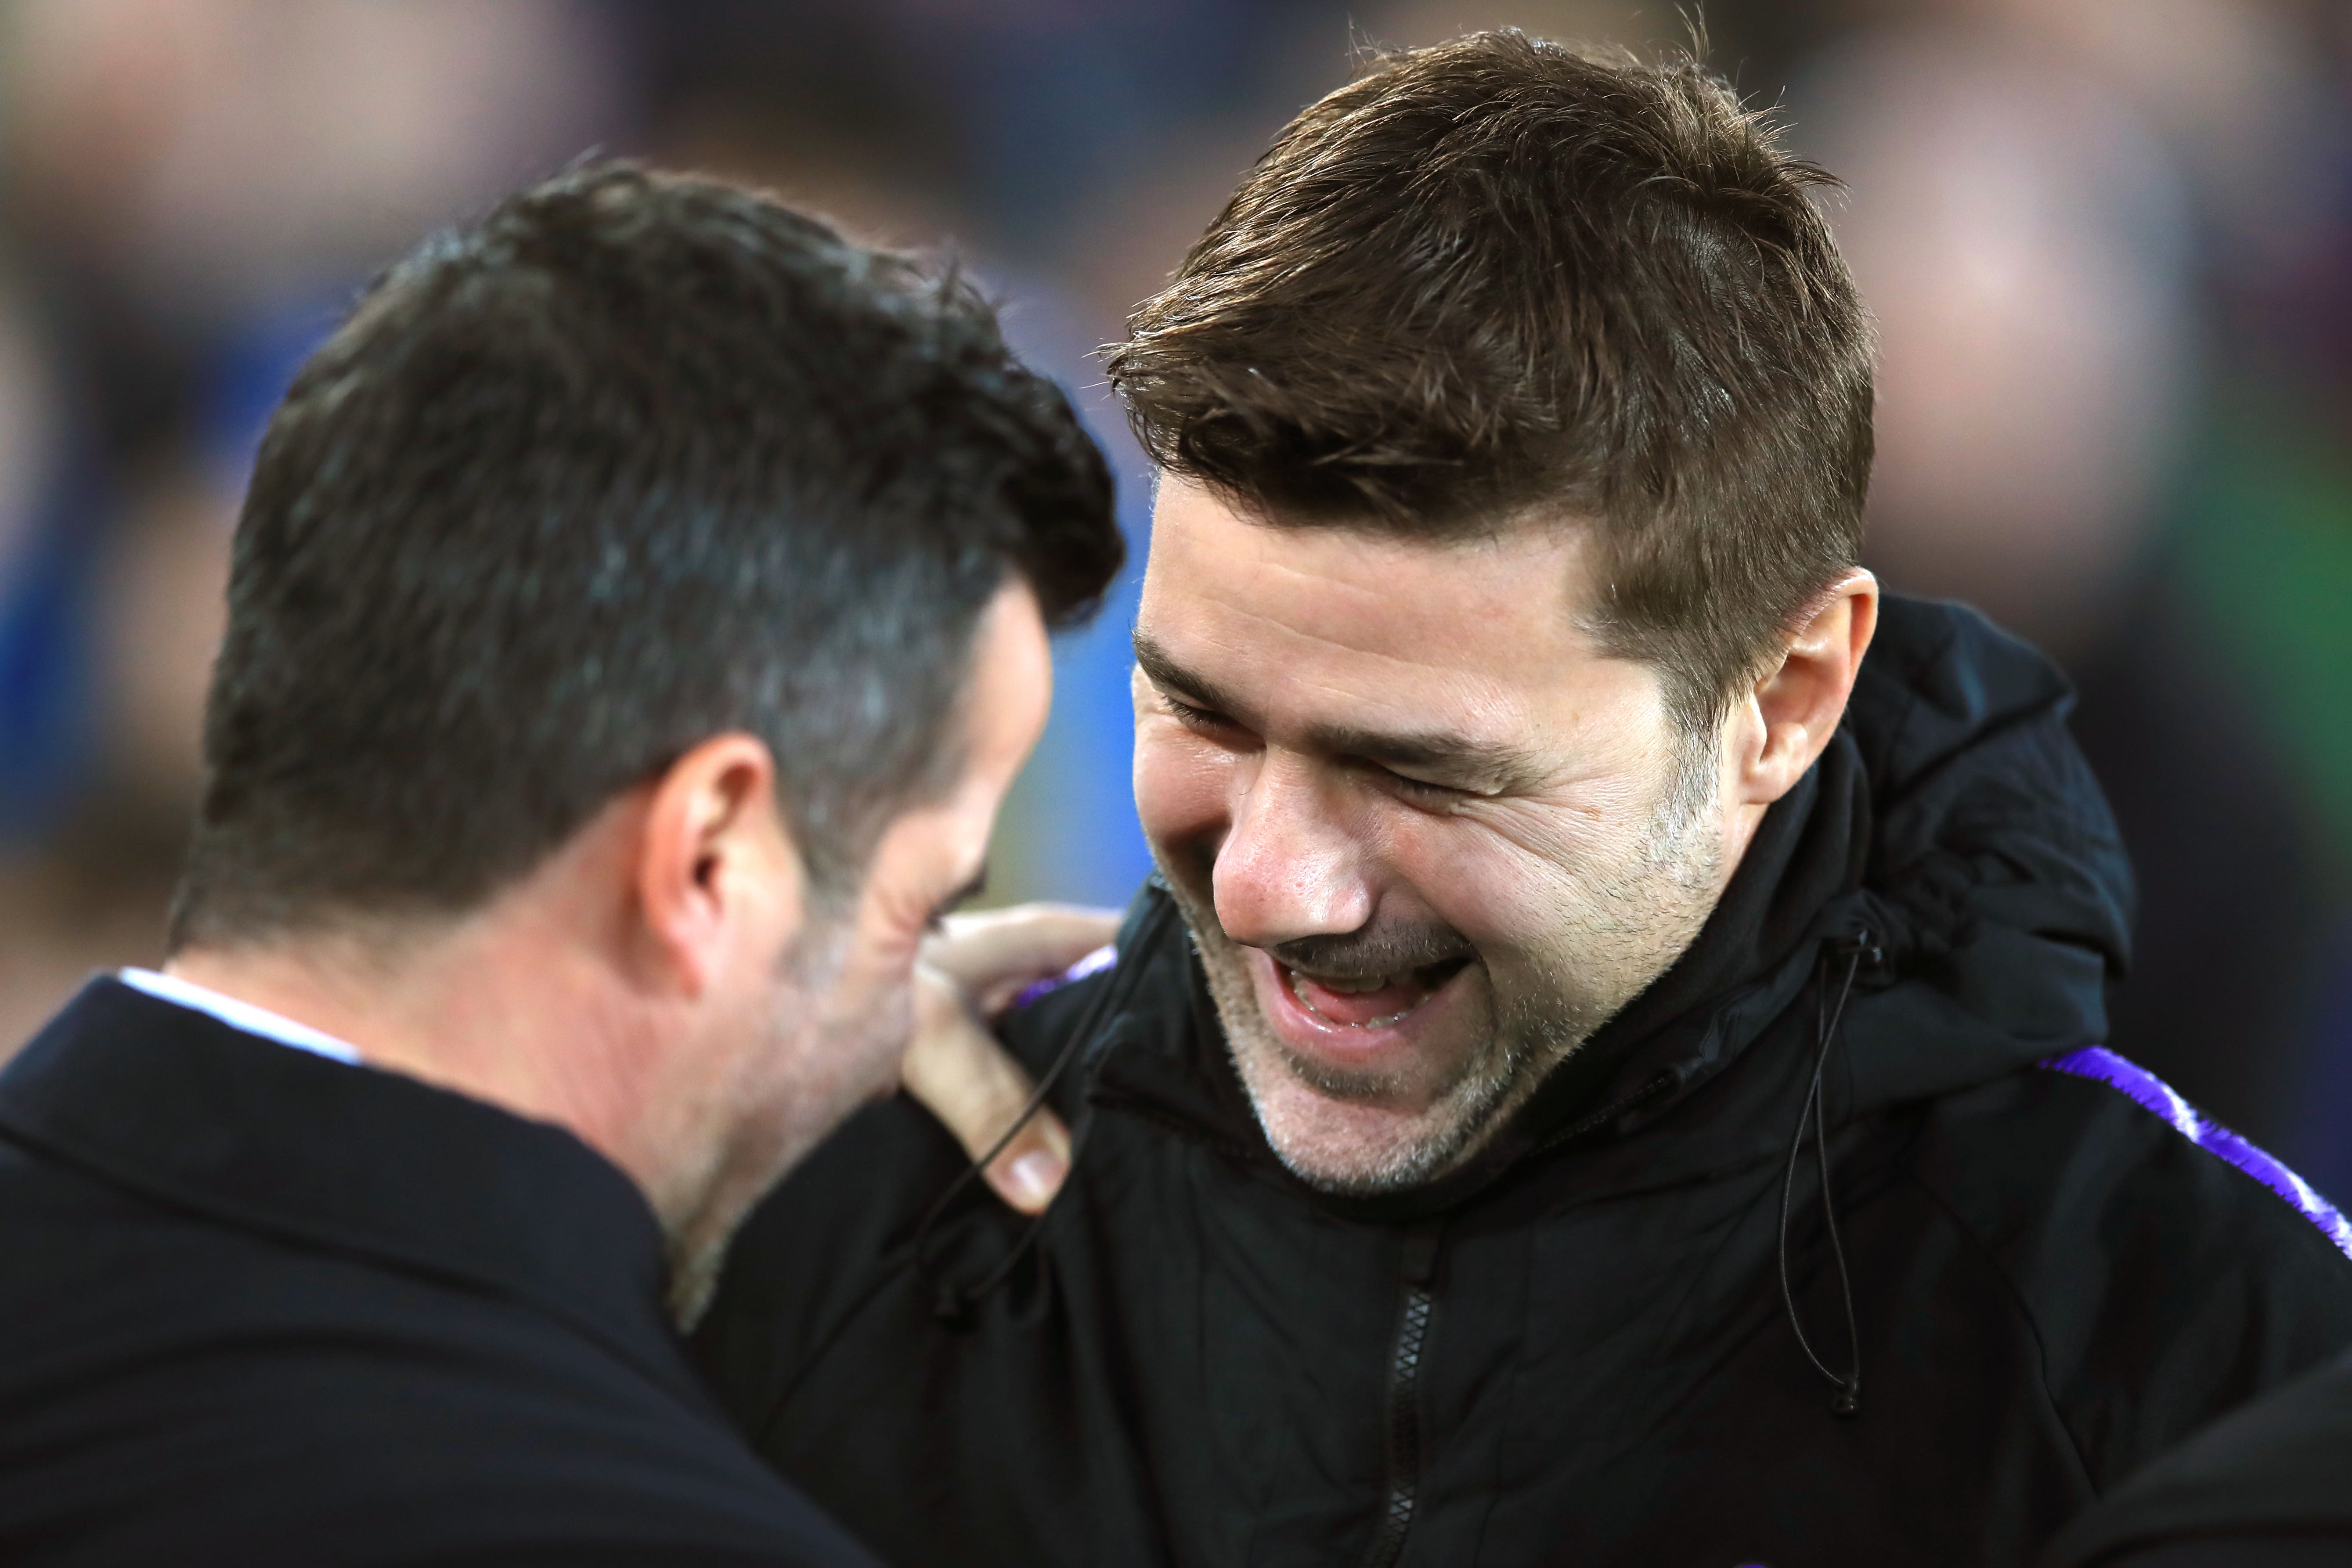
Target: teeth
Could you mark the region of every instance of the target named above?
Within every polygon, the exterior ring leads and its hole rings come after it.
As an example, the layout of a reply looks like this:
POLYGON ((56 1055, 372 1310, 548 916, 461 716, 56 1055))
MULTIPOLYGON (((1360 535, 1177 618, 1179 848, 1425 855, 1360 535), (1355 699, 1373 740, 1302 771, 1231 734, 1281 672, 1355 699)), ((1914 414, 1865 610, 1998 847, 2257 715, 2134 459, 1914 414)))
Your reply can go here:
MULTIPOLYGON (((1305 977, 1295 970, 1290 972, 1290 981, 1294 994, 1306 1009, 1328 1023, 1360 1029, 1372 1029, 1389 1026, 1400 1022, 1415 1010, 1426 995, 1396 1013, 1359 1023, 1332 1019, 1319 1011, 1304 991, 1305 977)), ((1354 993, 1372 990, 1391 982, 1383 980, 1372 983, 1318 981, 1332 991, 1354 993)))
POLYGON ((1317 982, 1330 990, 1343 994, 1360 994, 1382 988, 1399 982, 1402 976, 1382 976, 1349 979, 1337 978, 1321 979, 1317 982))

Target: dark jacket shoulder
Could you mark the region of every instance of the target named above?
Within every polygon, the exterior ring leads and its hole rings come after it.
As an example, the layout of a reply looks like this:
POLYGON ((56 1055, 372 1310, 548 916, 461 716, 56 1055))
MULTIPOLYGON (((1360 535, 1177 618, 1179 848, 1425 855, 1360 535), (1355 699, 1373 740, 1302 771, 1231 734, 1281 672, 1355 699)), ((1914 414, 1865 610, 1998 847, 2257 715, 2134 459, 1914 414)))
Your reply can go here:
POLYGON ((2105 1490, 2197 1426, 2352 1341, 2352 1226, 2280 1163, 2203 1118, 2153 1076, 2116 1054, 2094 1047, 1937 1102, 1924 1118, 1908 1169, 2005 1282, 2040 1345, 2044 1385, 2096 1489, 2105 1490))
POLYGON ((2046 1561, 2054 1568, 2159 1568, 2168 1563, 2226 1563, 2250 1568, 2289 1568, 2352 1563, 2352 1357, 2342 1358, 2222 1418, 2140 1473, 2064 1531, 2046 1561))
POLYGON ((387 1073, 327 1061, 104 981, 79 1000, 0 1077, 0 1560, 14 1563, 868 1563, 836 1527, 758 1465, 701 1388, 660 1310, 660 1237, 633 1186, 569 1135, 387 1073))

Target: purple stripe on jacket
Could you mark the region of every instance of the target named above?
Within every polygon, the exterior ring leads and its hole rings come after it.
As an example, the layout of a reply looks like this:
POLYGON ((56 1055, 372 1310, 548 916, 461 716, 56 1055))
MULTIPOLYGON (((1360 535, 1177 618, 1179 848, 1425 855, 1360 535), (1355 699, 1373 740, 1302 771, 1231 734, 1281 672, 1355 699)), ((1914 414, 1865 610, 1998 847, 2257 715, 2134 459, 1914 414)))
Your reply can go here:
POLYGON ((2165 1121, 2185 1138, 2249 1174, 2284 1198, 2348 1256, 2352 1258, 2352 1222, 2278 1160, 2235 1133, 2203 1116, 2168 1084, 2138 1066, 2104 1047, 2092 1047, 2041 1062, 2046 1068, 2106 1083, 2165 1121))
POLYGON ((1118 953, 1115 945, 1107 945, 1089 953, 1062 973, 1033 984, 1015 994, 1010 1005, 1015 1009, 1024 1007, 1063 987, 1116 964, 1118 953))

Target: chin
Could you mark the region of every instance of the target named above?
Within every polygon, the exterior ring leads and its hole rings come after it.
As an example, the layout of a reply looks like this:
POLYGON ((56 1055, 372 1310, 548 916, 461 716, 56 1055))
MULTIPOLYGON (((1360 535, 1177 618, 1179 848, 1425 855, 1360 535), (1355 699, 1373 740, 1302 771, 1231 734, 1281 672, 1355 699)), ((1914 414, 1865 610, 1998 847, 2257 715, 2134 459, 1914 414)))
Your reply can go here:
POLYGON ((1402 1017, 1379 1019, 1376 1026, 1337 1026, 1303 1006, 1281 966, 1261 950, 1245 948, 1227 938, 1204 902, 1178 876, 1165 879, 1191 930, 1238 1075, 1271 1149, 1291 1172, 1318 1190, 1367 1194, 1412 1187, 1439 1175, 1474 1150, 1500 1121, 1520 1065, 1496 1039, 1496 1015, 1483 963, 1457 964, 1402 1017))
POLYGON ((1486 1081, 1466 1082, 1423 1109, 1402 1109, 1335 1098, 1309 1085, 1258 1043, 1247 1046, 1229 1025, 1236 1065, 1268 1143, 1286 1166, 1312 1186, 1336 1193, 1368 1194, 1412 1187, 1437 1177, 1468 1153, 1494 1123, 1504 1086, 1486 1081))
MULTIPOLYGON (((1476 1148, 1498 1121, 1511 1093, 1517 1063, 1498 1044, 1484 1001, 1455 997, 1448 1029, 1312 1030, 1302 1037, 1297 1017, 1269 1018, 1266 955, 1225 945, 1219 958, 1204 963, 1234 1064, 1268 1143, 1288 1169, 1317 1188, 1338 1193, 1370 1194, 1415 1186, 1442 1174, 1476 1148), (1333 1051, 1351 1047, 1374 1059, 1386 1057, 1388 1071, 1363 1071, 1366 1060, 1334 1059, 1333 1051)), ((1292 997, 1276 989, 1273 1005, 1297 1011, 1292 997)), ((1470 973, 1447 989, 1470 991, 1470 973)))

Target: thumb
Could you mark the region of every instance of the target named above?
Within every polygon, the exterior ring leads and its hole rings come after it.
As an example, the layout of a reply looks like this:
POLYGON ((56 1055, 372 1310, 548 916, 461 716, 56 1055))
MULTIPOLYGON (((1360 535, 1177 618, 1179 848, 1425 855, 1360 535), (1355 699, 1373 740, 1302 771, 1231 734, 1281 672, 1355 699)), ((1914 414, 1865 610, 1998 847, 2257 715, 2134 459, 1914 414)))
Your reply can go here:
MULTIPOLYGON (((1013 1123, 1035 1088, 1027 1072, 979 1022, 965 1001, 961 987, 927 964, 918 968, 914 1033, 901 1068, 905 1090, 938 1118, 974 1161, 983 1157, 1013 1123)), ((984 1168, 983 1177, 1007 1205, 1034 1215, 1045 1211, 1068 1174, 1071 1145, 1066 1129, 1050 1107, 1041 1107, 984 1168)))

